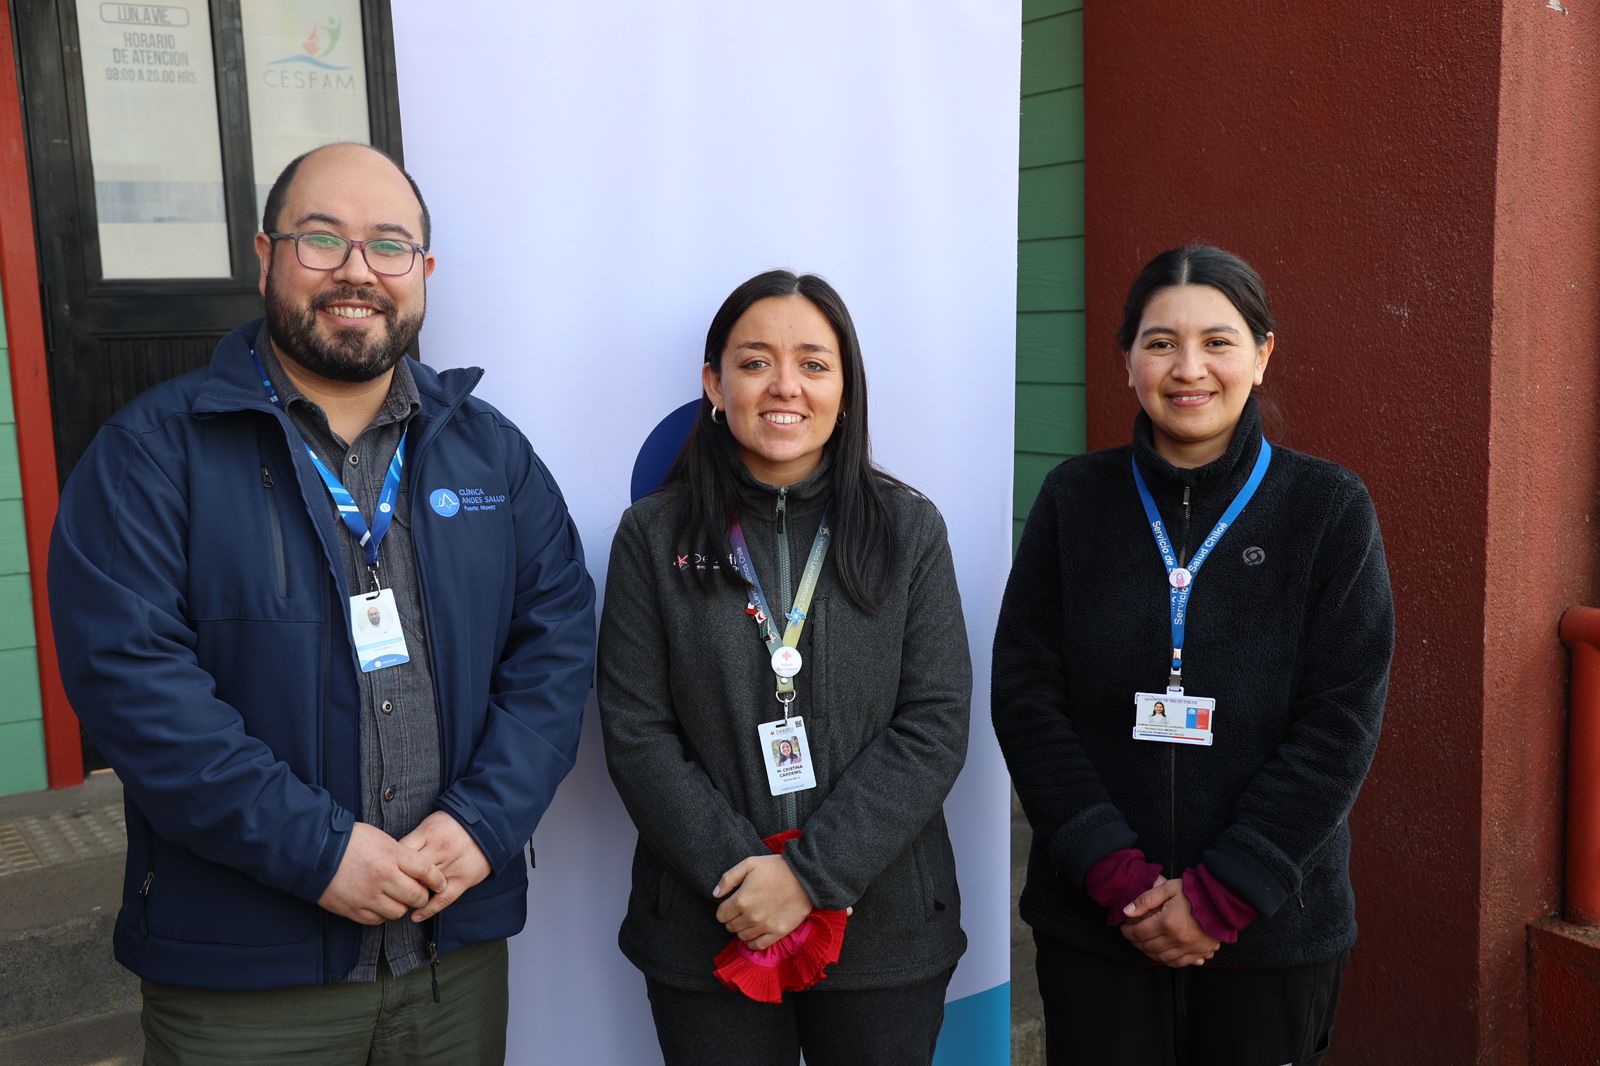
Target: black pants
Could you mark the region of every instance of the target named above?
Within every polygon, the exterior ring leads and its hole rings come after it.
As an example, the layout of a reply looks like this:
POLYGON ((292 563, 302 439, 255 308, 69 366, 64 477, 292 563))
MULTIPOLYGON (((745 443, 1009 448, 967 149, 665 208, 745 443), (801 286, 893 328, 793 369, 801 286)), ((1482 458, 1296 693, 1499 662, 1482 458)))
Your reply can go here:
POLYGON ((785 993, 783 1004, 762 1004, 730 991, 686 991, 646 979, 654 1021, 666 1066, 795 1066, 803 1049, 808 1066, 929 1066, 944 1015, 944 996, 953 970, 918 984, 887 989, 785 993))
POLYGON ((1179 969, 1107 959, 1035 931, 1037 970, 1045 1017, 1048 1066, 1270 1066, 1319 1064, 1328 1049, 1347 953, 1327 962, 1284 969, 1239 969, 1212 965, 1179 969))

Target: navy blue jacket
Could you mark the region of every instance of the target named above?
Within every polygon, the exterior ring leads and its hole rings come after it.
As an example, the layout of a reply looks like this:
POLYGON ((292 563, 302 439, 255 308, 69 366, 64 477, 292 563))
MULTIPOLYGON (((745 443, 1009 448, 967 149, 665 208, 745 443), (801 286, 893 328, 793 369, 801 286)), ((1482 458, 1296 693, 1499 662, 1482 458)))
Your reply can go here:
MULTIPOLYGON (((360 926, 315 906, 341 861, 360 802, 358 666, 348 628, 347 589, 335 538, 350 535, 333 517, 327 493, 286 415, 268 402, 249 354, 259 321, 225 337, 208 367, 159 386, 125 407, 101 429, 64 488, 50 553, 49 587, 60 665, 72 706, 125 785, 129 852, 115 943, 117 958, 140 976, 161 982, 223 990, 338 982, 355 962, 360 926)), ((563 497, 521 433, 493 407, 469 395, 482 370, 435 371, 412 363, 421 403, 408 437, 408 514, 424 598, 440 725, 443 808, 465 825, 495 871, 438 916, 435 936, 440 952, 516 933, 524 924, 526 874, 520 852, 573 762, 593 664, 594 592, 563 497), (429 506, 438 489, 450 489, 462 504, 447 515, 429 506)))

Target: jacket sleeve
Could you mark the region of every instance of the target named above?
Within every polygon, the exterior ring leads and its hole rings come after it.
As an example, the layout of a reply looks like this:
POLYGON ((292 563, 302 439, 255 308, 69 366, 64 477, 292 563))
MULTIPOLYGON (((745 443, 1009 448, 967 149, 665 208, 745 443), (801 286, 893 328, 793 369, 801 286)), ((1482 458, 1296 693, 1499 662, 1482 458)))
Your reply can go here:
POLYGON ((902 856, 940 808, 965 762, 973 678, 965 625, 945 523, 931 504, 926 506, 927 519, 917 532, 895 710, 889 723, 837 778, 829 794, 806 820, 803 837, 787 846, 784 855, 817 904, 826 910, 853 906, 889 864, 902 856))
POLYGON ((597 694, 608 770, 641 837, 653 853, 707 900, 722 874, 747 857, 770 854, 754 824, 731 806, 684 740, 674 707, 668 667, 669 657, 646 536, 634 509, 624 514, 612 546, 601 625, 597 694))
POLYGON ((1091 865, 1112 853, 1135 845, 1136 835, 1111 800, 1074 729, 1062 647, 1064 576, 1061 571, 1057 494, 1061 468, 1048 476, 1027 520, 1001 604, 993 652, 991 714, 997 737, 1020 802, 1037 839, 1043 841, 1055 869, 1080 886, 1091 865))
POLYGON ((1376 751, 1394 642, 1394 613, 1384 550, 1376 515, 1366 490, 1349 474, 1349 485, 1323 539, 1302 649, 1302 664, 1288 732, 1235 804, 1234 821, 1202 856, 1206 867, 1264 917, 1269 917, 1291 896, 1299 893, 1304 875, 1349 814, 1376 751))
POLYGON ((187 617, 189 501, 183 474, 158 465, 139 437, 114 425, 102 428, 65 486, 53 532, 48 569, 52 620, 64 685, 75 712, 119 775, 129 796, 161 836, 209 861, 232 867, 267 885, 313 903, 319 899, 341 861, 354 819, 324 790, 301 781, 262 741, 246 733, 241 714, 215 696, 215 681, 197 662, 197 635, 187 617))
POLYGON ((511 618, 499 661, 493 671, 485 726, 464 772, 440 796, 436 804, 462 823, 496 871, 520 855, 521 844, 530 837, 576 758, 584 706, 594 677, 595 591, 585 565, 579 537, 557 485, 521 433, 516 433, 508 457, 516 569, 511 618))

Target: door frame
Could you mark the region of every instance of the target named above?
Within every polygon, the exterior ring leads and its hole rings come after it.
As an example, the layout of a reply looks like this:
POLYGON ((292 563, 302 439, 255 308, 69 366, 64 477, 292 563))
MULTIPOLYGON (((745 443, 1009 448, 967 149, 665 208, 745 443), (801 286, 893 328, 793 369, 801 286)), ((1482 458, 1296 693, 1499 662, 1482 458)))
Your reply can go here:
POLYGON ((48 546, 59 497, 47 354, 22 103, 10 0, 0 0, 0 295, 5 311, 39 676, 48 784, 53 788, 73 787, 84 781, 81 733, 78 720, 67 700, 57 660, 47 592, 48 546))

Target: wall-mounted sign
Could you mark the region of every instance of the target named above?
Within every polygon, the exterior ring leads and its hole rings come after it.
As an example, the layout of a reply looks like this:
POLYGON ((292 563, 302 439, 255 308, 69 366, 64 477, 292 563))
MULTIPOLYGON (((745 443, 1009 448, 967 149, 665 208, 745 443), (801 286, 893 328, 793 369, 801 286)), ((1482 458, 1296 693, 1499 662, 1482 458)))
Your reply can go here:
POLYGON ((81 53, 103 277, 109 279, 224 277, 231 275, 209 16, 206 3, 128 4, 78 0, 76 10, 81 53))
POLYGON ((257 209, 258 216, 268 188, 286 163, 309 149, 334 141, 370 142, 363 40, 359 0, 241 0, 257 209))

